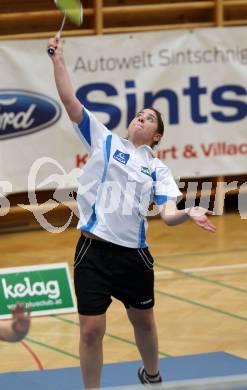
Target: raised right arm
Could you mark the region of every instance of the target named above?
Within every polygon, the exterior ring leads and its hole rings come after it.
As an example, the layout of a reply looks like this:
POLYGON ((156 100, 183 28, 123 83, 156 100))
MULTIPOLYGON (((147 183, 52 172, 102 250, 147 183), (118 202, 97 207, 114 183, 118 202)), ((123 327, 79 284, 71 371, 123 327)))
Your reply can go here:
POLYGON ((51 38, 48 43, 48 47, 52 46, 52 47, 56 48, 54 53, 55 54, 49 57, 52 59, 54 70, 55 81, 58 93, 71 121, 79 124, 83 118, 83 107, 81 103, 76 96, 73 89, 69 74, 66 67, 63 55, 61 40, 57 40, 56 38, 51 38))

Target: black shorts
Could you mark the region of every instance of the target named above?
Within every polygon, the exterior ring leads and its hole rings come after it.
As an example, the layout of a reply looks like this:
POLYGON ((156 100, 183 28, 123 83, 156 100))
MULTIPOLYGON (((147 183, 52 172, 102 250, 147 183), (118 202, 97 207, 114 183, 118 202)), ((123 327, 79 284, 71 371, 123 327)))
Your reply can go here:
POLYGON ((145 309, 153 307, 154 303, 154 282, 153 259, 148 249, 138 248, 139 249, 128 248, 111 243, 84 237, 82 234, 77 244, 74 262, 74 281, 78 307, 78 312, 83 315, 97 315, 105 313, 112 301, 111 296, 123 302, 126 308, 131 307, 139 309, 145 309))

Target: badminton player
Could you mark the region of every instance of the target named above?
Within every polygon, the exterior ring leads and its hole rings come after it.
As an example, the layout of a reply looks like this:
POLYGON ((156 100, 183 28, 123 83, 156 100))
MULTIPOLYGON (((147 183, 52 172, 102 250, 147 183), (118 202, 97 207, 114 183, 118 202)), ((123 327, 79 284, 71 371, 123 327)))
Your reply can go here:
POLYGON ((11 322, 6 324, 4 323, 0 323, 0 340, 10 342, 14 342, 21 341, 27 334, 29 330, 31 321, 30 315, 30 311, 26 312, 24 307, 23 305, 18 303, 12 311, 12 315, 13 317, 11 322))
POLYGON ((199 207, 182 210, 177 209, 176 200, 180 193, 169 169, 154 154, 153 147, 159 143, 165 130, 160 113, 152 108, 142 109, 132 120, 127 131, 127 139, 122 138, 108 130, 75 96, 65 64, 60 40, 50 39, 47 47, 55 47, 55 53, 51 58, 53 63, 56 86, 61 100, 79 136, 88 150, 90 157, 80 176, 77 198, 80 215, 78 228, 82 231, 76 249, 74 263, 74 278, 78 307, 80 327, 80 360, 85 388, 99 388, 103 359, 102 342, 106 327, 106 312, 113 297, 121 301, 126 308, 128 317, 134 329, 136 343, 144 364, 137 372, 142 384, 156 384, 162 381, 159 370, 157 334, 153 311, 154 301, 154 283, 153 260, 145 239, 147 227, 146 215, 149 203, 154 202, 159 207, 161 217, 167 225, 173 226, 192 220, 195 224, 208 231, 215 232, 215 227, 206 216, 212 212, 199 207))

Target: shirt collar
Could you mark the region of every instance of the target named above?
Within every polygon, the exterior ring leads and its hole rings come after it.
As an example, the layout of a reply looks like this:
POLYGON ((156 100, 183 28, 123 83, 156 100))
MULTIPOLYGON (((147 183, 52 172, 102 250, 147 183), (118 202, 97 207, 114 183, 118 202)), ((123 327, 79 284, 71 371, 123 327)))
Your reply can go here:
POLYGON ((132 147, 135 151, 142 149, 146 150, 154 157, 155 157, 155 153, 153 149, 148 145, 145 145, 145 144, 138 147, 135 147, 135 145, 127 139, 122 137, 120 137, 122 141, 126 144, 127 144, 132 147))

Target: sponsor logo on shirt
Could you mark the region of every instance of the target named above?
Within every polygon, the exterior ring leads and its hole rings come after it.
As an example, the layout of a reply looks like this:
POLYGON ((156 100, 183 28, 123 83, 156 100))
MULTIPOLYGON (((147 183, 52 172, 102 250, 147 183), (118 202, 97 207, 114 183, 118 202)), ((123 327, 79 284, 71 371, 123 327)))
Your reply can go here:
POLYGON ((151 176, 151 173, 148 167, 142 166, 141 167, 141 172, 149 176, 151 176))
POLYGON ((123 164, 126 165, 130 157, 130 155, 122 152, 120 150, 116 150, 113 156, 114 159, 123 164))

